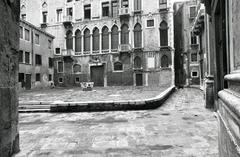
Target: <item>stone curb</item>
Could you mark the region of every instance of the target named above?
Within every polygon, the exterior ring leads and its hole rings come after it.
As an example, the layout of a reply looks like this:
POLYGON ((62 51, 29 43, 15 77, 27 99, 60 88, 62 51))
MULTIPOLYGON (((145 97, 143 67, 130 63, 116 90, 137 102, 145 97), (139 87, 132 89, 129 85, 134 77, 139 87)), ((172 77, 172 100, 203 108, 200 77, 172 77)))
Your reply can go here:
MULTIPOLYGON (((140 100, 120 101, 100 101, 96 102, 92 101, 86 102, 58 102, 47 104, 50 105, 50 112, 87 112, 108 111, 116 111, 137 110, 142 110, 155 109, 161 106, 166 99, 174 92, 175 88, 175 86, 171 86, 157 96, 152 98, 140 100)), ((30 108, 28 112, 26 108, 23 113, 30 113, 31 109, 30 108)), ((37 104, 44 104, 39 102, 34 102, 35 106, 37 104)), ((24 105, 29 105, 32 103, 30 102, 28 103, 21 104, 24 105)), ((44 112, 44 110, 40 109, 39 112, 44 112)), ((35 110, 34 108, 33 112, 37 112, 36 108, 35 110)), ((22 113, 22 110, 19 110, 20 113, 22 113)))

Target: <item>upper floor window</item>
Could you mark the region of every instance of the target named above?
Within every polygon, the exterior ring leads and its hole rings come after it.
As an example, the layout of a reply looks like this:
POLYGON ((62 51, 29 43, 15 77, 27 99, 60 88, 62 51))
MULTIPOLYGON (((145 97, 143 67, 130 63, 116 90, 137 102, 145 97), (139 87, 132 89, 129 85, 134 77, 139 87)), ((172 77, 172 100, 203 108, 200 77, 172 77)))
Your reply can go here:
POLYGON ((167 2, 167 0, 160 0, 159 3, 162 4, 166 4, 167 2))
POLYGON ((22 20, 26 20, 26 14, 21 14, 21 18, 22 20))
POLYGON ((108 17, 109 15, 109 2, 105 2, 103 3, 102 4, 102 16, 104 17, 108 17))
POLYGON ((74 0, 67 0, 67 2, 72 2, 74 0))
POLYGON ((42 59, 41 55, 37 54, 35 56, 35 64, 38 65, 42 65, 42 59))
POLYGON ((195 18, 196 14, 196 6, 191 6, 189 9, 189 17, 191 18, 195 18))
POLYGON ((160 46, 168 46, 168 25, 166 21, 162 21, 160 24, 160 46))
POLYGON ((129 44, 129 34, 128 25, 124 24, 121 28, 121 44, 129 44))
POLYGON ((84 34, 84 51, 90 51, 90 30, 89 29, 85 29, 84 34))
POLYGON ((77 64, 74 64, 73 67, 73 73, 76 74, 81 73, 81 65, 77 64))
POLYGON ((91 19, 91 5, 89 4, 90 5, 85 5, 84 8, 84 19, 91 19))
POLYGON ((197 43, 197 37, 192 31, 190 35, 191 35, 191 43, 189 44, 193 45, 196 45, 197 43))
POLYGON ((24 27, 20 26, 20 38, 23 39, 23 28, 24 27))
POLYGON ((109 49, 109 34, 108 29, 105 25, 102 29, 102 49, 105 50, 109 49))
POLYGON ((114 49, 118 49, 119 41, 119 35, 118 28, 115 24, 112 28, 111 33, 111 48, 114 49))
POLYGON ((152 20, 147 20, 147 27, 154 27, 154 19, 150 19, 152 20))
POLYGON ((19 63, 23 63, 23 51, 21 49, 19 52, 19 56, 18 54, 19 58, 19 63))
POLYGON ((57 69, 58 73, 63 73, 63 62, 61 61, 59 61, 57 65, 57 69))
POLYGON ((47 13, 48 15, 47 11, 43 11, 45 12, 42 12, 42 17, 43 23, 47 23, 47 13))
POLYGON ((93 31, 93 36, 92 34, 93 42, 93 51, 98 51, 99 49, 99 29, 97 28, 96 27, 93 31))
POLYGON ((61 53, 60 50, 60 48, 55 48, 55 54, 58 55, 61 53))
POLYGON ((134 10, 137 11, 141 10, 141 0, 134 0, 134 10))
POLYGON ((53 58, 48 58, 49 68, 52 68, 54 63, 53 60, 53 58))
POLYGON ((62 9, 58 9, 56 10, 57 16, 57 22, 62 22, 62 9))
POLYGON ((26 64, 30 64, 30 52, 25 52, 25 62, 26 64))
POLYGON ((67 8, 67 16, 73 16, 73 9, 71 8, 67 8))
POLYGON ((136 56, 134 60, 134 68, 136 69, 140 69, 142 66, 141 58, 138 56, 136 56))
POLYGON ((197 53, 191 53, 191 62, 197 62, 197 53))
POLYGON ((170 66, 169 65, 168 57, 165 55, 163 55, 161 59, 161 66, 162 68, 170 66))
POLYGON ((41 81, 40 73, 36 73, 36 81, 41 81))
POLYGON ((115 62, 114 65, 114 71, 122 71, 123 69, 123 64, 120 62, 115 62))
POLYGON ((134 47, 137 48, 143 47, 142 46, 142 32, 141 25, 138 23, 137 23, 134 28, 134 47))
POLYGON ((129 4, 128 0, 122 0, 122 8, 128 8, 129 4))
POLYGON ((112 7, 111 5, 112 9, 111 7, 112 17, 114 17, 114 18, 118 16, 118 5, 117 1, 112 1, 112 7))
POLYGON ((30 31, 27 29, 25 29, 25 40, 30 41, 30 31))
POLYGON ((75 52, 81 52, 81 31, 79 30, 78 29, 75 33, 75 52))
POLYGON ((66 47, 69 51, 69 49, 73 49, 73 41, 72 32, 69 30, 66 34, 66 47))
POLYGON ((39 34, 35 34, 35 44, 39 44, 39 34))

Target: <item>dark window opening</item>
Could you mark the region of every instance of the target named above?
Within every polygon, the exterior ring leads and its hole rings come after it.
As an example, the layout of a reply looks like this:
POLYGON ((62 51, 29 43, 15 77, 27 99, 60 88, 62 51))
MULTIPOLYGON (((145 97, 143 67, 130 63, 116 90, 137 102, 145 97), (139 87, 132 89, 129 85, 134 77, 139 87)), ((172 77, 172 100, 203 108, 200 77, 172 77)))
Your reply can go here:
POLYGON ((95 28, 93 31, 93 51, 98 51, 99 49, 99 29, 95 28))
POLYGON ((55 48, 55 54, 60 54, 60 48, 55 48))
POLYGON ((153 19, 151 20, 147 20, 147 27, 154 27, 154 20, 153 19))
POLYGON ((21 17, 22 20, 26 20, 26 14, 22 14, 21 17))
POLYGON ((73 72, 74 74, 81 73, 81 65, 77 64, 76 63, 73 67, 73 72))
POLYGON ((167 67, 169 66, 168 57, 165 55, 163 55, 161 59, 161 66, 162 68, 167 67))
POLYGON ((47 12, 45 11, 46 12, 42 12, 42 15, 43 23, 47 23, 47 12))
POLYGON ((18 54, 19 58, 19 63, 23 63, 23 51, 21 49, 19 52, 19 56, 18 54))
POLYGON ((80 82, 80 78, 78 77, 75 78, 75 83, 79 83, 80 82))
POLYGON ((90 30, 88 29, 87 28, 84 32, 84 51, 90 51, 90 30))
POLYGON ((129 33, 128 26, 125 24, 124 24, 121 29, 121 44, 129 44, 129 33))
POLYGON ((67 8, 67 16, 72 16, 73 14, 73 9, 71 8, 67 8))
POLYGON ((128 0, 122 0, 122 7, 124 8, 128 8, 129 5, 128 0))
POLYGON ((193 62, 197 62, 197 53, 192 53, 191 56, 191 61, 193 62))
POLYGON ((102 4, 102 16, 104 17, 108 17, 109 15, 109 3, 107 2, 103 3, 102 4))
POLYGON ((36 54, 35 57, 35 64, 38 65, 42 65, 42 59, 41 55, 36 54))
POLYGON ((40 73, 36 73, 36 81, 41 81, 40 78, 40 73))
POLYGON ((102 32, 102 49, 105 50, 109 49, 109 34, 108 29, 105 25, 105 27, 103 27, 102 32))
POLYGON ((114 18, 118 16, 118 6, 117 1, 113 1, 112 4, 112 10, 111 8, 112 13, 112 17, 114 17, 114 18))
POLYGON ((48 81, 52 81, 52 76, 53 75, 49 74, 48 79, 48 81))
POLYGON ((25 52, 25 62, 26 64, 30 64, 30 52, 25 52))
POLYGON ((134 0, 134 10, 137 11, 141 10, 141 0, 134 0))
POLYGON ((30 31, 27 29, 25 29, 25 40, 30 41, 30 31))
POLYGON ((49 68, 52 68, 54 63, 53 60, 53 58, 49 58, 49 68))
POLYGON ((114 51, 114 49, 118 49, 119 41, 119 35, 118 28, 115 24, 112 28, 111 33, 111 47, 114 51))
POLYGON ((58 67, 57 65, 58 73, 62 73, 63 71, 63 62, 61 61, 59 62, 58 63, 58 67))
POLYGON ((61 76, 59 79, 58 77, 58 82, 61 83, 63 83, 63 78, 61 76))
POLYGON ((67 50, 72 50, 73 48, 73 41, 72 32, 69 30, 66 35, 66 44, 67 50))
POLYGON ((37 34, 35 34, 35 43, 38 44, 39 44, 39 35, 37 34))
POLYGON ((192 77, 198 77, 198 72, 197 71, 193 71, 192 73, 192 77))
POLYGON ((197 44, 197 36, 193 34, 195 33, 191 32, 191 45, 193 45, 197 44))
POLYGON ((160 25, 160 46, 168 46, 168 26, 167 22, 163 21, 162 21, 160 25))
POLYGON ((160 0, 160 2, 159 0, 160 4, 166 4, 167 2, 167 0, 160 0))
POLYGON ((24 27, 20 26, 20 38, 23 39, 23 28, 24 27))
POLYGON ((75 33, 75 51, 77 52, 81 52, 81 34, 80 30, 77 30, 75 33))
POLYGON ((51 49, 52 45, 52 41, 50 40, 48 40, 48 48, 51 49))
POLYGON ((91 5, 85 5, 84 8, 84 19, 91 19, 91 5))
POLYGON ((142 47, 142 32, 141 25, 140 24, 136 24, 134 28, 134 46, 135 48, 139 48, 142 47))
POLYGON ((123 69, 123 64, 120 62, 115 62, 114 65, 114 71, 122 71, 123 69))
POLYGON ((141 59, 138 55, 136 58, 135 56, 134 63, 134 68, 136 69, 140 69, 142 66, 141 59))
POLYGON ((189 14, 190 18, 195 18, 196 14, 196 8, 197 7, 194 6, 190 7, 190 16, 189 14))

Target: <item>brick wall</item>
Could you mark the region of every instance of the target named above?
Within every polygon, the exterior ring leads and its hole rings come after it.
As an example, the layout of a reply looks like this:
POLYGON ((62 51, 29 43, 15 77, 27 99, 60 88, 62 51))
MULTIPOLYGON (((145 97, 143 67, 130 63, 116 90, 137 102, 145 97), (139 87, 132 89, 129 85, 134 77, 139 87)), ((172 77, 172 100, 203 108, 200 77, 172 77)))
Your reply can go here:
POLYGON ((1 21, 0 26, 0 35, 1 33, 0 40, 0 156, 3 157, 11 156, 15 152, 19 151, 19 145, 18 122, 18 101, 16 89, 17 89, 17 81, 18 59, 19 37, 19 1, 1 0, 0 3, 0 17, 1 21))

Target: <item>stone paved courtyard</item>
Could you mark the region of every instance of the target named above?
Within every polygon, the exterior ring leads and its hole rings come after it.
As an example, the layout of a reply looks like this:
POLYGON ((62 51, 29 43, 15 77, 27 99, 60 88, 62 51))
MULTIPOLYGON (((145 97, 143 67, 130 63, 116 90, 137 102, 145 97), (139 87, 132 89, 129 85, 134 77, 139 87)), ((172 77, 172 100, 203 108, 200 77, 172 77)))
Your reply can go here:
POLYGON ((20 103, 25 102, 50 102, 58 101, 69 102, 77 102, 82 101, 80 102, 93 101, 115 101, 122 100, 120 101, 128 100, 132 100, 145 99, 154 97, 158 95, 166 89, 168 88, 168 86, 164 87, 158 87, 160 86, 152 87, 142 87, 124 86, 118 87, 94 87, 92 91, 82 91, 81 87, 77 88, 57 88, 53 89, 35 90, 20 92, 19 97, 19 99, 20 103))
POLYGON ((101 156, 106 157, 110 156, 133 157, 141 157, 145 156, 160 157, 218 157, 217 140, 217 120, 212 111, 205 109, 204 104, 202 91, 191 88, 177 90, 164 104, 163 106, 155 110, 133 111, 124 112, 120 111, 114 112, 76 113, 28 113, 20 114, 20 142, 21 152, 15 156, 20 157, 32 156, 43 157, 47 156, 52 157, 58 156, 75 157, 83 156, 88 157, 96 157, 101 156))

